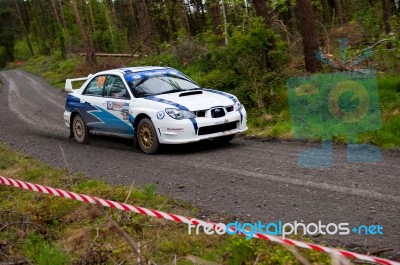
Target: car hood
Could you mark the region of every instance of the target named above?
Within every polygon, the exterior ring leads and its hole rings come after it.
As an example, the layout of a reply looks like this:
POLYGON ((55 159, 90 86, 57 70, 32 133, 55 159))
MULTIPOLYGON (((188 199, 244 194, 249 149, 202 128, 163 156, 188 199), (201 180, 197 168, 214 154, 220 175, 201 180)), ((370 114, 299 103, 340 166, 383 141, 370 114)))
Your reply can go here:
POLYGON ((146 98, 148 99, 156 101, 177 107, 179 105, 184 107, 191 111, 202 110, 210 109, 210 108, 218 106, 228 106, 232 105, 237 101, 236 97, 228 93, 223 92, 214 90, 198 90, 202 92, 201 94, 195 94, 196 91, 181 92, 158 95, 146 98))

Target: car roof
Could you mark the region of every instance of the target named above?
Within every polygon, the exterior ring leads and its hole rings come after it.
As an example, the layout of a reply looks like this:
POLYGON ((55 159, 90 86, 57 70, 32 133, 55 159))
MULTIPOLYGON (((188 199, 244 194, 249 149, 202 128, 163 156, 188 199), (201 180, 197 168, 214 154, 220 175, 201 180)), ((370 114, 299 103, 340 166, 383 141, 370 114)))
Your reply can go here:
POLYGON ((138 72, 153 70, 159 70, 172 69, 168 67, 152 66, 143 66, 141 67, 131 67, 115 69, 107 70, 96 73, 99 74, 119 74, 121 73, 125 75, 126 74, 128 74, 138 72))

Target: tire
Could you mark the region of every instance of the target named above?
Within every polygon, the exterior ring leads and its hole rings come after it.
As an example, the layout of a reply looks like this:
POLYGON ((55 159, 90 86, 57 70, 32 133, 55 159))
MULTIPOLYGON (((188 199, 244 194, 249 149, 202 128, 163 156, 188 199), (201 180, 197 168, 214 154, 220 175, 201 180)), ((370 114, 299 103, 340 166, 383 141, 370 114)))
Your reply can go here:
POLYGON ((158 139, 157 133, 154 126, 152 122, 149 118, 143 118, 139 123, 137 127, 136 134, 136 138, 139 146, 142 151, 147 154, 155 154, 158 150, 160 145, 158 139))
POLYGON ((219 143, 227 143, 231 141, 235 136, 235 134, 231 134, 231 135, 222 136, 214 138, 213 140, 219 143))
POLYGON ((72 128, 73 134, 77 142, 83 144, 88 142, 88 139, 89 135, 87 127, 84 121, 80 115, 78 114, 76 114, 73 119, 72 124, 72 128))

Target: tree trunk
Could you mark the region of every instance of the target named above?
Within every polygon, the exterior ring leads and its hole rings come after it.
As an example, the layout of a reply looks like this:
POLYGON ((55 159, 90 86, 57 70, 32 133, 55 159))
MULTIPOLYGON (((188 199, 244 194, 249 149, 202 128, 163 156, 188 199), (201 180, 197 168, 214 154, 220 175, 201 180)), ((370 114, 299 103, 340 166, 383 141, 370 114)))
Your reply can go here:
POLYGON ((61 0, 58 0, 58 3, 60 7, 60 12, 63 25, 65 29, 67 29, 67 25, 65 19, 63 8, 61 0))
MULTIPOLYGON (((390 3, 389 4, 388 0, 382 0, 382 1, 383 19, 385 27, 385 31, 387 35, 388 34, 392 32, 390 21, 391 14, 391 10, 390 3)), ((388 49, 391 49, 392 47, 392 43, 388 42, 387 45, 386 45, 388 49)))
POLYGON ((16 8, 18 17, 23 25, 23 27, 27 44, 32 56, 34 56, 34 53, 31 42, 29 38, 29 29, 22 16, 20 8, 16 0, 14 0, 14 1, 16 8))
POLYGON ((290 15, 289 16, 289 21, 287 21, 287 24, 289 24, 292 32, 296 32, 297 30, 297 23, 298 25, 296 18, 296 9, 295 5, 292 4, 292 0, 287 0, 288 11, 290 15))
POLYGON ((345 23, 343 15, 342 4, 341 5, 341 0, 334 0, 335 4, 335 7, 336 11, 339 21, 339 22, 342 27, 345 23))
POLYGON ((130 21, 128 24, 129 24, 131 28, 130 31, 131 36, 134 36, 136 32, 137 28, 136 19, 133 6, 132 0, 127 0, 128 8, 128 10, 130 21))
POLYGON ((178 3, 177 3, 180 7, 181 13, 180 17, 181 21, 181 23, 183 26, 185 30, 185 32, 190 32, 190 27, 189 22, 188 13, 186 5, 185 0, 178 0, 178 3))
POLYGON ((317 36, 315 22, 311 4, 311 0, 297 0, 297 7, 299 11, 301 18, 301 25, 303 40, 303 45, 305 64, 306 71, 312 73, 316 72, 318 68, 318 63, 315 57, 316 52, 318 48, 317 36))
POLYGON ((211 0, 210 3, 209 10, 210 8, 210 13, 212 24, 212 29, 215 35, 219 36, 222 34, 221 25, 222 24, 221 19, 220 11, 219 0, 211 0))
POLYGON ((265 0, 253 0, 253 4, 255 9, 255 12, 256 16, 262 17, 265 25, 267 26, 265 27, 271 27, 271 21, 268 11, 267 5, 265 0))
POLYGON ((227 20, 226 13, 225 4, 224 0, 222 0, 222 13, 223 17, 224 33, 224 37, 225 45, 229 44, 228 43, 228 39, 227 24, 227 20))
POLYGON ((140 28, 139 26, 140 31, 140 35, 142 43, 143 45, 145 41, 149 43, 144 47, 148 47, 153 48, 154 44, 153 29, 153 24, 149 15, 149 12, 148 7, 146 3, 146 0, 138 0, 136 1, 138 12, 139 18, 139 22, 140 28))
POLYGON ((76 0, 72 0, 72 3, 73 11, 77 24, 79 28, 80 32, 83 42, 86 55, 86 61, 88 65, 95 66, 97 63, 95 55, 93 48, 90 32, 85 32, 78 9, 76 0))
POLYGON ((58 15, 57 7, 55 1, 56 0, 51 0, 51 4, 53 12, 54 17, 57 22, 57 32, 58 38, 62 47, 60 48, 63 49, 61 52, 64 59, 66 54, 69 54, 69 50, 68 44, 66 41, 65 35, 61 21, 58 15))
POLYGON ((196 20, 197 26, 197 31, 200 32, 204 26, 206 21, 205 16, 203 1, 204 0, 193 0, 191 1, 194 6, 195 15, 197 22, 196 20))
POLYGON ((331 16, 330 7, 328 1, 329 0, 320 0, 321 5, 322 7, 323 21, 326 23, 330 23, 331 21, 331 16))
POLYGON ((385 30, 388 35, 391 31, 391 27, 390 22, 391 13, 390 2, 389 4, 388 0, 382 0, 383 19, 384 20, 385 30))

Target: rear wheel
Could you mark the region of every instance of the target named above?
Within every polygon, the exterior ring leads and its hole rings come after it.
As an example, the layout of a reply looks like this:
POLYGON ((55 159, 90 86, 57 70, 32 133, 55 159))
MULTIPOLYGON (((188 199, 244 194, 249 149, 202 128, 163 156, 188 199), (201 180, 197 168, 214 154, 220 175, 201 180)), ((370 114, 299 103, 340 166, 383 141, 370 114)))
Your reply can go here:
POLYGON ((142 151, 147 154, 155 154, 158 150, 160 145, 158 139, 156 131, 154 126, 152 122, 149 118, 143 118, 139 123, 137 129, 137 141, 142 151))
POLYGON ((235 134, 231 134, 231 135, 222 136, 214 138, 214 142, 215 141, 219 143, 227 143, 231 141, 235 136, 235 134))
POLYGON ((72 126, 72 128, 73 134, 76 140, 80 143, 87 143, 88 139, 88 132, 87 127, 81 116, 78 114, 76 114, 73 119, 72 126))

